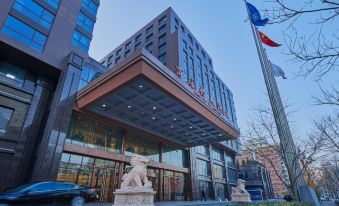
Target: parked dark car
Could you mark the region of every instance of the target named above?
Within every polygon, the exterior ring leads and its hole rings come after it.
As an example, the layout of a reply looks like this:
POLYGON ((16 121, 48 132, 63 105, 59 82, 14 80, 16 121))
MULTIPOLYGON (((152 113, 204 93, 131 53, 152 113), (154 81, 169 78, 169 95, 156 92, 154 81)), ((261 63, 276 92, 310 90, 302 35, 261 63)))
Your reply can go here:
POLYGON ((8 192, 4 194, 0 194, 0 206, 28 205, 64 205, 79 206, 83 206, 85 202, 88 202, 96 200, 97 196, 95 192, 82 186, 69 182, 64 182, 48 181, 46 182, 41 182, 22 186, 8 192))

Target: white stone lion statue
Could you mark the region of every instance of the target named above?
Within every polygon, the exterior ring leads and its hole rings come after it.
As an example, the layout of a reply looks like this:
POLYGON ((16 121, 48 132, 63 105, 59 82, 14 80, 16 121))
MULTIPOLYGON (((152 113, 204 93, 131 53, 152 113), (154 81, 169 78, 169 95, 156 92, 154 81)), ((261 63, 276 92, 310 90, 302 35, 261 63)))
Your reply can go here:
POLYGON ((250 194, 246 191, 245 186, 245 182, 247 181, 240 179, 237 180, 237 185, 236 187, 232 187, 232 194, 244 194, 248 195, 250 194))
POLYGON ((152 188, 152 184, 147 178, 147 168, 146 163, 150 161, 146 158, 142 156, 138 155, 133 155, 130 162, 131 166, 133 167, 130 172, 124 174, 122 178, 123 182, 121 184, 121 189, 125 189, 144 188, 152 188))

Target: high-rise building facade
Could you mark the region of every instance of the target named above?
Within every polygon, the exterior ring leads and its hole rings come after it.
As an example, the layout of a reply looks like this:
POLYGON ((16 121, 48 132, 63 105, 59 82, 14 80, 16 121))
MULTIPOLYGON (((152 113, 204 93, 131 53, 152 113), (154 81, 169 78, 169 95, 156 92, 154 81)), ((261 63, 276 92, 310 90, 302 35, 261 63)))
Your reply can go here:
POLYGON ((1 11, 0 16, 0 123, 0 192, 32 180, 55 179, 70 119, 75 95, 83 65, 89 64, 88 50, 99 4, 99 0, 8 0, 0 2, 1 11))

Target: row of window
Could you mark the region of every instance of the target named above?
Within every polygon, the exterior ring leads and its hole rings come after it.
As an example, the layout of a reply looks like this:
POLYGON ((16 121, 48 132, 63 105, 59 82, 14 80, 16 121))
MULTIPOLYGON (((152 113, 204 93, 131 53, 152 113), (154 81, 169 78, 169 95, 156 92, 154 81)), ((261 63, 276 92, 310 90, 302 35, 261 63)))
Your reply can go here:
MULTIPOLYGON (((47 36, 38 31, 34 28, 26 24, 20 20, 13 16, 9 15, 6 20, 4 25, 1 31, 7 35, 30 47, 39 52, 42 52, 47 39, 47 36)), ((45 29, 50 30, 52 24, 55 17, 56 16, 42 6, 36 2, 32 0, 16 0, 13 4, 12 8, 17 11, 24 15, 38 24, 45 29)), ((49 4, 52 8, 57 9, 60 3, 60 0, 45 0, 45 2, 49 4)))
MULTIPOLYGON (((159 30, 158 45, 159 54, 158 55, 158 59, 164 64, 166 64, 166 23, 164 23, 158 30, 159 30)), ((153 53, 153 42, 151 41, 153 37, 153 24, 146 29, 145 49, 151 53, 153 53)), ((141 48, 142 44, 142 35, 140 32, 135 38, 135 42, 134 51, 135 51, 141 48)), ((115 59, 114 63, 116 64, 120 62, 122 55, 122 47, 115 52, 115 59)), ((131 41, 125 44, 125 48, 124 57, 125 58, 130 55, 131 51, 131 41)), ((108 67, 110 67, 113 63, 113 55, 110 55, 107 59, 107 68, 108 67)), ((165 15, 162 19, 158 20, 160 25, 160 22, 166 22, 163 18, 167 18, 166 17, 165 15)), ((104 61, 100 64, 105 64, 106 62, 106 61, 104 61)))
POLYGON ((221 110, 228 114, 228 118, 235 122, 234 115, 233 116, 234 111, 232 106, 233 104, 231 98, 230 93, 218 78, 216 78, 214 73, 211 69, 209 72, 208 66, 204 63, 202 66, 202 60, 197 54, 195 60, 193 56, 193 51, 190 47, 187 52, 187 43, 183 40, 184 47, 181 51, 181 67, 183 71, 183 80, 198 90, 203 89, 205 93, 205 97, 210 101, 216 106, 218 110, 221 110))
MULTIPOLYGON (((77 47, 85 52, 88 52, 90 43, 91 40, 84 34, 79 31, 79 30, 75 29, 73 33, 73 36, 71 42, 75 47, 77 47)), ((95 23, 93 19, 85 14, 84 12, 80 11, 76 24, 87 32, 88 32, 88 34, 92 35, 94 24, 95 23)), ((82 0, 81 7, 87 12, 95 17, 97 13, 98 5, 97 5, 91 0, 82 0)))

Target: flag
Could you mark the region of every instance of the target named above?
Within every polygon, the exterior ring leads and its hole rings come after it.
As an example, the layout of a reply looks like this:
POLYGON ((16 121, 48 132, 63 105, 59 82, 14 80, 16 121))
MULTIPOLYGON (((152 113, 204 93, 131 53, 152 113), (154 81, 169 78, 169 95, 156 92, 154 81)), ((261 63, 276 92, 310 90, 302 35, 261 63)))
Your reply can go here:
POLYGON ((246 3, 249 13, 249 15, 253 24, 256 26, 263 26, 268 22, 268 18, 263 19, 262 20, 259 12, 256 8, 256 7, 251 4, 247 2, 246 3))
POLYGON ((285 75, 285 73, 282 68, 276 65, 271 62, 270 62, 272 70, 274 74, 274 76, 279 77, 280 75, 283 79, 287 79, 285 75))
POLYGON ((282 45, 280 44, 279 44, 273 41, 264 34, 263 33, 259 31, 259 35, 262 42, 267 45, 273 47, 278 47, 282 45))

